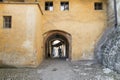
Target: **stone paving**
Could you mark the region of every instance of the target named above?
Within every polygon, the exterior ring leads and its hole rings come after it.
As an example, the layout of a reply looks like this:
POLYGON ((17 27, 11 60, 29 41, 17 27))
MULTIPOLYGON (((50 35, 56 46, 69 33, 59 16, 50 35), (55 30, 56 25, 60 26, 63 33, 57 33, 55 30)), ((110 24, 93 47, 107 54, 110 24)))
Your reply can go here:
POLYGON ((98 64, 93 61, 80 61, 72 62, 64 60, 52 59, 54 60, 50 59, 49 59, 44 61, 43 62, 39 67, 34 69, 35 68, 1 68, 0 71, 0 80, 120 80, 120 74, 118 74, 107 68, 105 68, 99 64, 98 64))

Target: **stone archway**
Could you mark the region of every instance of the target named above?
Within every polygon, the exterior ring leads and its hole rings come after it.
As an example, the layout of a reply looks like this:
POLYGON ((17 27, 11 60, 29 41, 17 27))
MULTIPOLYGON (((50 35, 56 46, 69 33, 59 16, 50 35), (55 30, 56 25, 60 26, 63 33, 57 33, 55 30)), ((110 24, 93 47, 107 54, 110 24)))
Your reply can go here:
POLYGON ((71 35, 68 33, 63 31, 57 30, 54 30, 50 31, 44 34, 44 54, 45 58, 50 58, 48 57, 53 58, 63 58, 61 59, 66 58, 72 59, 71 58, 71 49, 72 51, 71 46, 71 35))

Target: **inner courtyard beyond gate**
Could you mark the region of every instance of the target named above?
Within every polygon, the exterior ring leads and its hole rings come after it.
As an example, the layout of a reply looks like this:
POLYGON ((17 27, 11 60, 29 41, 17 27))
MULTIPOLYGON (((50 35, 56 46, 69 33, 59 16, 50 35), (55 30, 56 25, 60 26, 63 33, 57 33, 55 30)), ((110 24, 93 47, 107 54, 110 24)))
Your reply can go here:
POLYGON ((45 57, 48 58, 55 58, 64 59, 69 58, 70 60, 71 50, 71 35, 65 32, 57 30, 53 30, 55 31, 51 31, 45 34, 48 36, 45 36, 44 42, 45 40, 44 44, 45 42, 44 46, 45 45, 44 49, 45 51, 45 57))

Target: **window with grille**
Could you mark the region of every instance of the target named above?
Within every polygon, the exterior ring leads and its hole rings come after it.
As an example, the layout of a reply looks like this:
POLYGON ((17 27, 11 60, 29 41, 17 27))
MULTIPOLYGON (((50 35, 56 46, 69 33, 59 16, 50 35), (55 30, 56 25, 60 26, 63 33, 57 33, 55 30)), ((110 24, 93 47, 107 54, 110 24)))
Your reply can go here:
POLYGON ((3 19, 4 17, 3 27, 6 28, 11 28, 11 24, 12 20, 11 21, 12 17, 10 16, 4 16, 3 19))
POLYGON ((61 2, 61 11, 64 11, 69 10, 69 2, 61 2))
POLYGON ((94 5, 95 10, 102 10, 103 8, 103 3, 101 2, 95 2, 94 5))
POLYGON ((45 10, 48 11, 53 11, 53 2, 51 1, 47 2, 45 2, 45 10))

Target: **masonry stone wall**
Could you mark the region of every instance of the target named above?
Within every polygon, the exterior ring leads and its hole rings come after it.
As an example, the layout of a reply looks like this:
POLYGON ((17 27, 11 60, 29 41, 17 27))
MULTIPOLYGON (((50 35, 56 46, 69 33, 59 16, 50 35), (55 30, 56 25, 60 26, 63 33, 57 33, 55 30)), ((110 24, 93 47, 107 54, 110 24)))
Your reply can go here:
POLYGON ((105 31, 98 43, 96 47, 95 52, 96 59, 106 67, 116 71, 120 73, 120 25, 119 27, 120 21, 120 14, 119 16, 120 12, 119 13, 120 5, 120 1, 118 0, 116 0, 117 4, 116 2, 117 8, 117 14, 118 24, 119 25, 115 26, 115 18, 114 5, 113 0, 109 0, 108 3, 109 3, 108 6, 109 4, 108 9, 108 22, 107 20, 108 24, 108 27, 105 31))

